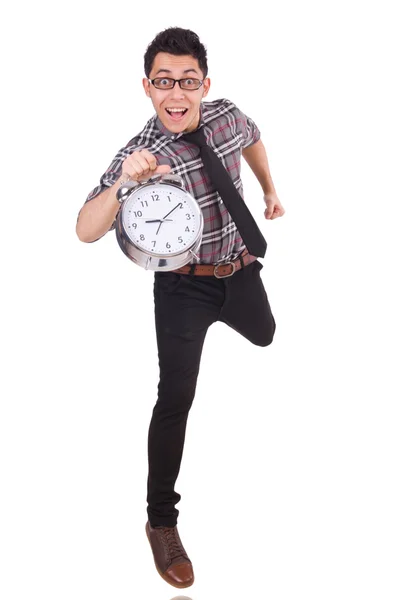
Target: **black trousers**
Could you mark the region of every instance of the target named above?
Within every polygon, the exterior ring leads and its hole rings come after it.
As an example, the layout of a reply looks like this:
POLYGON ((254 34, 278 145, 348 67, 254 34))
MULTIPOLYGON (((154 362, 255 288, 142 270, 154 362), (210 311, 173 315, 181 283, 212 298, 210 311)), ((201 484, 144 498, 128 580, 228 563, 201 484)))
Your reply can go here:
POLYGON ((170 272, 154 272, 154 294, 155 318, 159 365, 158 398, 153 410, 148 437, 148 456, 149 470, 147 484, 147 514, 152 526, 176 526, 179 512, 175 505, 182 498, 174 489, 181 465, 188 414, 194 398, 203 345, 209 326, 216 321, 224 322, 255 345, 264 347, 272 342, 276 326, 260 274, 263 265, 257 260, 227 278, 218 279, 214 276, 203 276, 187 275, 170 272))

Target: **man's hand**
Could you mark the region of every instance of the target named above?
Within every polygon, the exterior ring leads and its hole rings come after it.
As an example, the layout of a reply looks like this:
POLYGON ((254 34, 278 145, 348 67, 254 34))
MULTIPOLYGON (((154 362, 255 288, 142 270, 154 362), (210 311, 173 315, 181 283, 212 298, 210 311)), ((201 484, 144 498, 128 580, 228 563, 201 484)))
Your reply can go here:
POLYGON ((264 213, 265 218, 271 220, 284 215, 285 211, 280 202, 276 193, 277 192, 273 192, 265 194, 264 198, 267 207, 264 213))
POLYGON ((168 165, 157 165, 157 161, 156 156, 151 153, 148 150, 144 149, 139 151, 135 151, 124 160, 122 164, 122 175, 127 174, 131 180, 140 182, 148 179, 155 175, 169 173, 172 168, 168 165))

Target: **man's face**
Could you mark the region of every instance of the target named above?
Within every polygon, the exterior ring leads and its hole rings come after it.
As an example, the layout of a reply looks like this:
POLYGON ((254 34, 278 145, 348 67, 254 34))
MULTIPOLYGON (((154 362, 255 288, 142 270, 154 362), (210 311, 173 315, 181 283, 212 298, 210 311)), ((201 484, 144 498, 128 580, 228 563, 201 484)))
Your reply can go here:
MULTIPOLYGON (((160 120, 167 129, 174 133, 186 132, 195 130, 199 123, 201 99, 207 95, 210 87, 210 79, 206 78, 200 88, 196 90, 181 89, 178 82, 172 89, 164 90, 158 89, 145 78, 143 84, 147 96, 151 98, 153 105, 160 120), (172 112, 171 108, 182 108, 187 110, 184 114, 172 112)), ((199 67, 197 59, 190 56, 176 56, 161 52, 156 55, 149 78, 171 78, 175 79, 192 78, 203 80, 203 73, 199 67)))

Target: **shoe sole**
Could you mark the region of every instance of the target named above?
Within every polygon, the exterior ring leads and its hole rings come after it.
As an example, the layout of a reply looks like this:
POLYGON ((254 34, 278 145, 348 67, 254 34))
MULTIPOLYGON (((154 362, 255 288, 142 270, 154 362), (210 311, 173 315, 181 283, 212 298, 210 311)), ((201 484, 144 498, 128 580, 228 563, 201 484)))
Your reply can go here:
POLYGON ((194 582, 194 576, 193 574, 193 578, 190 582, 186 583, 183 583, 179 584, 173 580, 168 578, 165 574, 161 572, 157 565, 152 548, 150 541, 150 538, 148 528, 148 524, 146 524, 145 529, 150 546, 152 553, 156 569, 159 574, 163 579, 165 581, 172 586, 180 589, 190 587, 194 582))

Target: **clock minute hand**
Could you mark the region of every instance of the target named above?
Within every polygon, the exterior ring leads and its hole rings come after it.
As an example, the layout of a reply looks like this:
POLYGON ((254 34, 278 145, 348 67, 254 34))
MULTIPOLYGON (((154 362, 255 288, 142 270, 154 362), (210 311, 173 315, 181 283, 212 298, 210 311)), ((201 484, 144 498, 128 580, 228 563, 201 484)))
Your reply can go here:
POLYGON ((157 236, 159 232, 161 226, 164 221, 169 221, 169 220, 165 218, 168 216, 175 210, 179 207, 182 206, 182 203, 179 203, 161 220, 160 224, 156 233, 157 236))
POLYGON ((182 203, 178 203, 168 214, 163 217, 163 220, 167 219, 165 218, 167 217, 175 210, 179 207, 182 206, 182 203))

